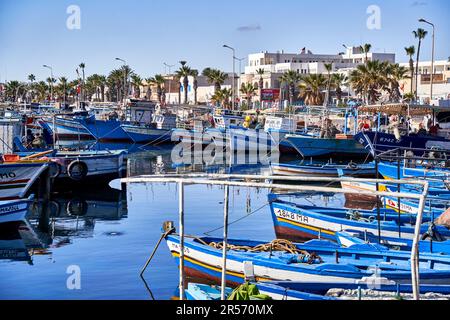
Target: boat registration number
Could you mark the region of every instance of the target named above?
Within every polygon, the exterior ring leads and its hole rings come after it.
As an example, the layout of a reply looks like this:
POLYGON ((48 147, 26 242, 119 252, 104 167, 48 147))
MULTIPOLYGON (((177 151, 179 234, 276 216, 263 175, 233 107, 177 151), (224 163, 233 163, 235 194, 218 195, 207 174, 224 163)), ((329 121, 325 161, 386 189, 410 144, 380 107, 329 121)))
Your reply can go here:
POLYGON ((285 210, 281 209, 274 209, 275 215, 278 217, 286 219, 293 221, 308 223, 309 221, 308 217, 303 215, 285 210))

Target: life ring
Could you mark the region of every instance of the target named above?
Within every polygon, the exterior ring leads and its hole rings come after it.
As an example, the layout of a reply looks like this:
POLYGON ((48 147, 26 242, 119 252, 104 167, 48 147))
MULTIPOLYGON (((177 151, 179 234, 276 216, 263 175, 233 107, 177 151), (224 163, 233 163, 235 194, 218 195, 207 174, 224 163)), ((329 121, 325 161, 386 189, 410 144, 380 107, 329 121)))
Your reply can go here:
POLYGON ((61 164, 60 164, 56 162, 51 162, 51 164, 49 166, 49 174, 50 178, 54 179, 58 177, 61 173, 62 172, 62 168, 61 164))
POLYGON ((68 215, 73 216, 85 216, 88 210, 88 205, 86 201, 81 199, 71 199, 67 204, 66 211, 68 215))
POLYGON ((87 175, 88 173, 88 168, 85 162, 80 161, 78 160, 74 160, 69 164, 67 168, 67 172, 69 176, 72 180, 79 181, 83 180, 87 175))

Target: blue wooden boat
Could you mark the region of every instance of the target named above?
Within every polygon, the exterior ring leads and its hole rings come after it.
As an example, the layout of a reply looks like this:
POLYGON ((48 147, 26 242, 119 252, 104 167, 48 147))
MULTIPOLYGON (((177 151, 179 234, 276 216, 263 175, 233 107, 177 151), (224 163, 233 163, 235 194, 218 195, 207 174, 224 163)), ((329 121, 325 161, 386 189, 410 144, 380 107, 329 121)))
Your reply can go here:
MULTIPOLYGON (((414 235, 415 214, 403 214, 399 217, 395 210, 382 208, 380 210, 380 222, 377 221, 377 210, 357 210, 342 208, 331 208, 315 206, 308 206, 294 203, 282 200, 276 195, 270 194, 269 199, 272 217, 277 237, 294 241, 300 241, 306 239, 322 238, 331 240, 335 240, 335 234, 340 231, 349 230, 365 231, 378 234, 378 225, 382 236, 391 237, 398 237, 412 239, 414 235)), ((450 230, 442 226, 436 226, 434 230, 446 238, 450 238, 450 230)), ((425 215, 423 220, 424 222, 421 228, 421 234, 425 234, 429 228, 428 222, 433 218, 429 215, 425 215)))
POLYGON ((304 135, 286 135, 284 140, 291 144, 304 158, 309 157, 327 157, 335 155, 342 157, 347 157, 351 156, 356 157, 363 157, 368 155, 368 151, 354 139, 320 138, 312 137, 304 135))
MULTIPOLYGON (((300 291, 301 284, 295 289, 287 285, 292 282, 285 283, 281 283, 285 286, 278 285, 278 282, 259 282, 255 284, 260 294, 268 296, 274 300, 337 300, 331 297, 300 291)), ((187 289, 185 289, 186 298, 189 300, 221 300, 221 290, 220 286, 195 283, 189 283, 187 289)), ((229 287, 225 287, 225 294, 228 298, 234 290, 229 287)), ((249 299, 252 300, 259 300, 257 299, 249 299)))
POLYGON ((6 223, 25 220, 28 210, 34 196, 31 196, 27 199, 16 200, 4 201, 0 201, 0 223, 6 223))
MULTIPOLYGON (((369 290, 383 292, 392 292, 400 294, 412 294, 413 289, 411 284, 402 284, 383 279, 375 283, 370 278, 365 280, 357 281, 354 283, 327 283, 307 282, 279 281, 267 282, 267 284, 274 284, 278 287, 286 288, 288 290, 303 291, 322 296, 326 295, 330 289, 359 290, 357 289, 365 290, 369 290)), ((433 285, 427 284, 420 284, 419 291, 422 294, 431 293, 442 294, 446 295, 450 294, 450 285, 443 285, 437 284, 433 285)))
POLYGON ((171 139, 171 130, 165 129, 158 129, 152 125, 142 125, 122 124, 121 127, 131 139, 134 143, 160 143, 169 142, 171 139))
MULTIPOLYGON (((336 233, 336 240, 341 246, 348 247, 355 245, 359 245, 368 243, 377 244, 377 249, 382 250, 398 250, 410 253, 412 249, 412 239, 407 239, 395 237, 387 237, 383 236, 380 240, 374 233, 349 230, 346 230, 336 233)), ((440 241, 431 241, 430 239, 419 241, 419 251, 421 255, 425 254, 450 255, 450 240, 440 241)))
POLYGON ((276 175, 301 175, 331 177, 336 177, 340 176, 339 169, 343 175, 355 177, 375 177, 375 168, 373 163, 365 164, 357 164, 352 162, 347 165, 333 164, 328 163, 326 164, 299 164, 301 165, 285 163, 271 163, 271 171, 276 175))
MULTIPOLYGON (((247 240, 229 240, 228 244, 232 246, 227 252, 227 285, 240 285, 245 278, 244 267, 248 276, 250 268, 256 281, 287 281, 329 283, 354 283, 365 278, 375 277, 374 279, 383 278, 400 283, 411 283, 410 256, 394 251, 376 251, 359 246, 355 248, 342 248, 328 241, 313 241, 301 244, 292 244, 278 239, 279 243, 247 240)), ((222 255, 222 249, 217 245, 222 243, 224 239, 209 237, 185 237, 184 266, 187 276, 214 281, 220 281, 221 277, 222 255)), ((446 257, 420 257, 419 258, 421 283, 436 284, 450 284, 450 259, 446 257)), ((178 264, 179 263, 180 247, 180 239, 177 234, 166 235, 167 246, 178 264)))
MULTIPOLYGON (((56 140, 72 140, 74 141, 95 140, 95 138, 87 128, 81 123, 73 117, 64 116, 56 116, 54 119, 50 118, 45 118, 39 122, 43 129, 46 129, 52 136, 55 132, 56 140)), ((80 117, 79 120, 83 120, 83 117, 80 117)))
POLYGON ((358 143, 362 145, 374 155, 383 152, 399 148, 405 148, 422 149, 420 150, 412 150, 417 156, 421 156, 424 152, 422 150, 434 147, 438 147, 442 149, 450 149, 450 140, 437 136, 413 134, 402 136, 398 141, 395 135, 381 132, 371 131, 364 131, 356 134, 354 138, 358 143))
POLYGON ((87 129, 92 136, 97 140, 101 142, 125 142, 132 141, 129 135, 125 132, 121 126, 121 122, 115 119, 109 120, 97 120, 94 115, 93 116, 77 119, 76 120, 87 129))
MULTIPOLYGON (((406 167, 401 164, 400 167, 400 179, 426 179, 429 183, 430 187, 444 191, 449 191, 447 184, 450 179, 450 170, 446 168, 436 168, 430 169, 423 167, 418 167, 412 168, 406 167)), ((392 164, 385 162, 380 162, 378 166, 378 170, 381 175, 388 180, 393 179, 397 179, 398 175, 398 169, 397 164, 392 164)))

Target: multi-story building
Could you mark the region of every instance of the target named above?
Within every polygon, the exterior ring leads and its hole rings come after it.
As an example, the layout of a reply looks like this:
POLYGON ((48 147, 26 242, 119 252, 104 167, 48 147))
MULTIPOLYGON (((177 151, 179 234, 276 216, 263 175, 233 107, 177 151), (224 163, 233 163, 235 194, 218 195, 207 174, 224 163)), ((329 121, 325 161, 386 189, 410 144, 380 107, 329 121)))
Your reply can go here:
POLYGON ((367 55, 361 51, 361 47, 347 47, 345 52, 341 52, 337 54, 315 54, 305 48, 299 53, 287 53, 280 51, 275 53, 263 52, 248 55, 248 64, 245 68, 245 72, 240 77, 240 83, 252 83, 257 86, 261 76, 263 79, 263 89, 280 89, 280 83, 279 79, 283 73, 289 70, 296 71, 301 74, 323 74, 327 73, 325 64, 332 64, 333 72, 340 72, 348 74, 352 70, 358 65, 364 63, 366 56, 369 61, 374 60, 395 62, 395 54, 389 53, 377 53, 369 52, 367 55), (265 72, 262 76, 256 72, 262 68, 265 72))
MULTIPOLYGON (((433 99, 432 104, 438 105, 438 100, 446 100, 450 99, 450 60, 439 60, 434 62, 433 81, 433 99)), ((431 61, 424 61, 420 62, 419 61, 417 90, 418 98, 423 102, 428 103, 430 102, 431 80, 431 61)), ((409 93, 411 90, 411 81, 413 81, 413 92, 415 91, 416 81, 414 79, 406 78, 408 79, 403 79, 401 83, 402 93, 409 93)), ((401 65, 409 69, 409 63, 401 63, 401 65)), ((414 75, 416 70, 416 63, 414 63, 414 75)))

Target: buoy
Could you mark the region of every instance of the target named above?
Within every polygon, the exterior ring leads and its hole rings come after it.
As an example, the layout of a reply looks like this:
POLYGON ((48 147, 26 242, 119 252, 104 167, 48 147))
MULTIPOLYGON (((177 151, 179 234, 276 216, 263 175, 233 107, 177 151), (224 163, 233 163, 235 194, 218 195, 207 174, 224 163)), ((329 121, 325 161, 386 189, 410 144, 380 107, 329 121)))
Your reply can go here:
POLYGON ((73 160, 68 166, 67 171, 69 176, 72 180, 79 181, 83 180, 87 175, 88 173, 88 169, 87 165, 83 162, 78 160, 73 160))

